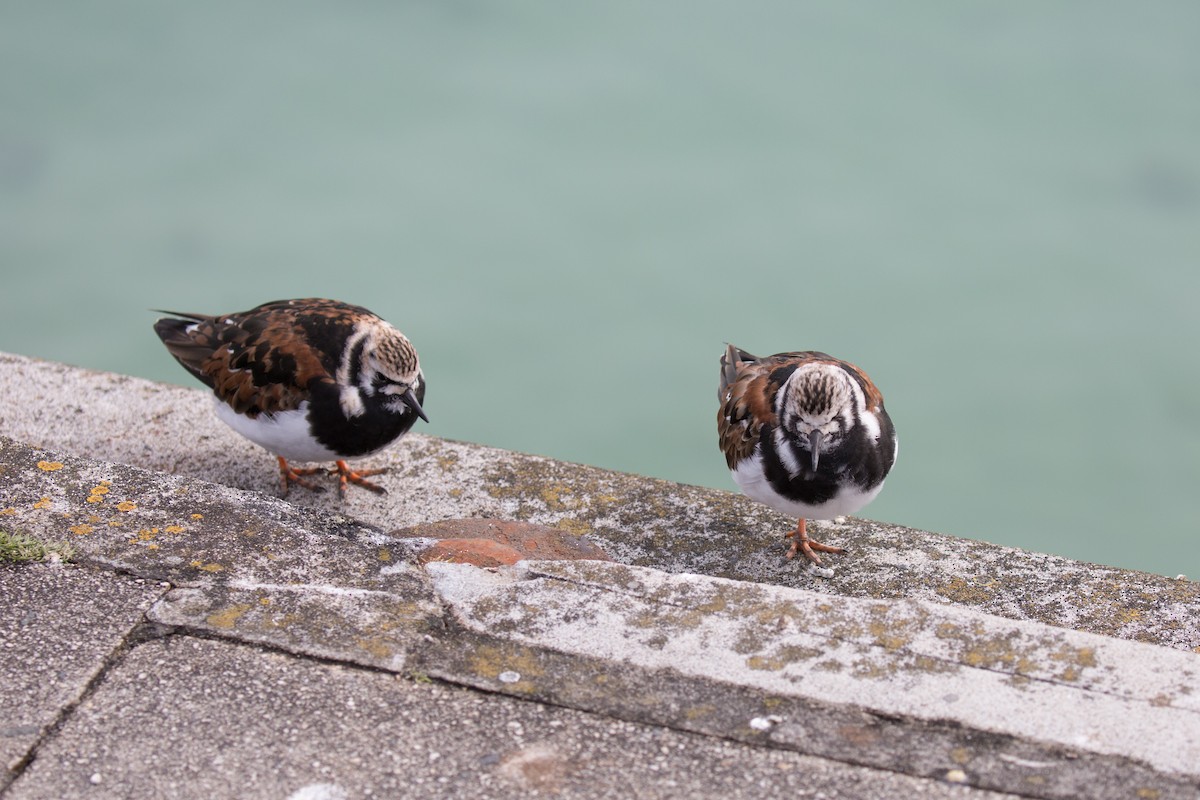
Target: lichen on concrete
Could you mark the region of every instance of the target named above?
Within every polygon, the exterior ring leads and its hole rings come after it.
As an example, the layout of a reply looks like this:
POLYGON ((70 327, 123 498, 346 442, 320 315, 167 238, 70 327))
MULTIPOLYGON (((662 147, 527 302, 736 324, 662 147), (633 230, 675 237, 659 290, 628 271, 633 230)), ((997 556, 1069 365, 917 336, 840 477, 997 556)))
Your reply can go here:
POLYGON ((1194 584, 856 519, 820 525, 822 539, 849 547, 826 579, 782 558, 789 521, 740 496, 420 435, 409 436, 368 466, 387 466, 385 499, 357 491, 345 501, 296 489, 286 501, 278 498, 273 461, 214 420, 205 393, 0 355, 0 384, 10 388, 15 410, 0 419, 0 438, 0 517, 38 536, 71 540, 85 574, 148 582, 156 588, 145 628, 174 638, 249 643, 281 654, 438 678, 461 685, 764 748, 1045 798, 1196 795, 1200 757, 1200 669, 1191 650, 1200 647, 1200 594, 1194 584), (452 529, 495 530, 518 521, 568 532, 616 562, 524 562, 491 571, 432 560, 423 570, 420 556, 452 529), (87 386, 87 392, 45 391, 65 384, 87 386), (66 397, 98 397, 84 409, 66 397))
MULTIPOLYGON (((390 494, 382 500, 366 492, 353 493, 343 504, 326 494, 294 490, 283 507, 346 516, 382 532, 452 518, 481 517, 534 522, 588 537, 617 561, 680 573, 693 573, 809 589, 837 596, 926 599, 956 604, 1019 620, 1024 619, 1190 650, 1200 649, 1200 583, 1100 566, 862 519, 817 524, 823 539, 849 550, 833 560, 833 577, 824 580, 784 557, 783 533, 795 523, 737 494, 614 472, 413 433, 365 465, 391 469, 379 479, 390 494)), ((48 452, 132 465, 261 493, 267 500, 277 495, 277 472, 269 455, 230 431, 215 418, 207 393, 0 353, 0 379, 12 409, 0 421, 0 434, 18 438, 48 452), (75 398, 89 396, 86 412, 75 398), (79 387, 79 392, 62 392, 64 384, 79 387)), ((75 511, 94 483, 79 489, 81 496, 53 500, 74 514, 72 525, 94 525, 75 511)), ((208 558, 202 564, 221 564, 220 558, 208 558)), ((133 534, 156 526, 139 524, 133 534)))
MULTIPOLYGON (((816 753, 807 720, 824 714, 843 721, 833 727, 859 744, 870 741, 861 762, 892 768, 912 754, 894 748, 895 728, 923 729, 960 757, 985 734, 1001 737, 1011 758, 1044 764, 1045 789, 1036 796, 1069 796, 1081 763, 1098 772, 1117 772, 1141 763, 1200 782, 1200 712, 1184 685, 1198 685, 1189 654, 918 602, 889 603, 695 576, 684 576, 600 562, 528 562, 482 579, 475 567, 447 564, 429 565, 438 592, 470 636, 460 632, 432 668, 437 674, 503 692, 507 690, 496 668, 481 671, 471 657, 471 641, 491 652, 502 639, 509 660, 534 659, 542 667, 527 688, 543 699, 673 724, 694 725, 705 719, 705 731, 727 736, 760 736, 743 728, 746 719, 777 717, 767 729, 775 744, 816 753), (682 683, 736 711, 739 695, 730 685, 753 689, 758 699, 742 708, 736 726, 692 709, 683 714, 669 699, 682 683), (620 664, 621 681, 642 681, 640 688, 601 697, 576 675, 591 674, 593 663, 620 664), (864 713, 889 721, 886 732, 845 722, 864 713), (764 610, 778 609, 777 623, 763 626, 764 610), (763 697, 775 698, 773 709, 760 706, 763 697), (955 720, 952 730, 940 727, 945 719, 955 720)), ((993 754, 968 759, 982 785, 1013 790, 1003 763, 981 767, 993 754)))

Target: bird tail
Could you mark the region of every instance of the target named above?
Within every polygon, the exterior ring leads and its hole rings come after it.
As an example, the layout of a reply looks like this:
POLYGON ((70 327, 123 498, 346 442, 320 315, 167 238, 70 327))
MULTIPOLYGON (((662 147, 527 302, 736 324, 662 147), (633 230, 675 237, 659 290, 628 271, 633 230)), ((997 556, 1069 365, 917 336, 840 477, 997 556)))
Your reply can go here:
POLYGON ((739 365, 744 362, 757 362, 759 358, 731 344, 726 343, 726 350, 720 360, 721 369, 718 396, 723 402, 730 386, 736 381, 739 365))
MULTIPOLYGON (((212 345, 204 341, 197 341, 188 329, 196 323, 188 319, 170 318, 161 318, 154 323, 154 330, 173 357, 187 370, 207 385, 213 386, 212 378, 204 373, 203 366, 205 361, 212 353, 212 345)), ((198 321, 206 318, 200 317, 198 321)))

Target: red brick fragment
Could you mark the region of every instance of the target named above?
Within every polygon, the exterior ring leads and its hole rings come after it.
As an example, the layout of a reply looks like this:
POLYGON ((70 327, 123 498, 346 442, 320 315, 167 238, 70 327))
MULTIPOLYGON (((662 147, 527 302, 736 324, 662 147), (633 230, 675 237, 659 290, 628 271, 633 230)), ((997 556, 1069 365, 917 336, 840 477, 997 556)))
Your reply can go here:
POLYGON ((392 536, 430 538, 441 540, 419 554, 418 560, 422 563, 436 560, 490 567, 511 564, 523 559, 558 560, 611 560, 602 549, 581 537, 556 528, 523 522, 476 518, 447 520, 420 525, 392 532, 392 536))

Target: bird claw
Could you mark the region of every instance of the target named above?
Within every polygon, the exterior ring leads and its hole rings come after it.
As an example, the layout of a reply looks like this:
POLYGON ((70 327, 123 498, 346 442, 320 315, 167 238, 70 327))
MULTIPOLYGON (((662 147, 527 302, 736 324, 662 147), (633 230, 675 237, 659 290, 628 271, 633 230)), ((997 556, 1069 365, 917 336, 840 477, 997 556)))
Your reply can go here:
POLYGON ((357 471, 350 468, 345 461, 340 460, 335 463, 335 467, 329 469, 329 473, 339 475, 339 494, 341 498, 345 498, 348 484, 352 483, 379 495, 387 495, 385 488, 364 478, 385 473, 389 470, 385 468, 357 471))
POLYGON ((283 457, 276 457, 279 463, 282 487, 284 498, 288 495, 291 485, 296 484, 317 493, 325 492, 325 488, 306 480, 303 476, 318 474, 328 474, 338 476, 339 497, 345 498, 348 484, 353 484, 379 495, 387 494, 386 489, 366 479, 367 477, 385 473, 389 470, 385 468, 357 471, 349 467, 345 461, 339 459, 332 468, 316 467, 301 469, 293 468, 283 457))
POLYGON ((289 465, 286 460, 281 457, 277 457, 279 464, 282 489, 282 496, 286 498, 289 493, 291 484, 296 484, 317 493, 325 492, 324 488, 304 479, 302 476, 311 475, 323 470, 315 468, 297 470, 289 465))
POLYGON ((819 567, 822 566, 822 562, 816 551, 833 554, 840 554, 846 552, 844 548, 824 544, 809 538, 806 529, 806 519, 800 519, 796 528, 785 535, 793 540, 785 558, 791 561, 797 553, 803 553, 809 562, 819 567))

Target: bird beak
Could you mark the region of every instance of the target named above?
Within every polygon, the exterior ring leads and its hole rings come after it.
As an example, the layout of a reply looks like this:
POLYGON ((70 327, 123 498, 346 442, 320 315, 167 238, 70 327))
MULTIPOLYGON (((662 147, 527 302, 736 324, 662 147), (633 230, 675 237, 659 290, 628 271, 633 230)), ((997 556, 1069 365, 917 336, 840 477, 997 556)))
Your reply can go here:
POLYGON ((813 429, 808 436, 811 456, 811 466, 814 473, 817 469, 820 452, 820 447, 823 437, 821 431, 817 429, 813 429))
POLYGON ((411 387, 401 395, 401 399, 423 420, 428 423, 429 419, 423 410, 412 389, 411 387))

